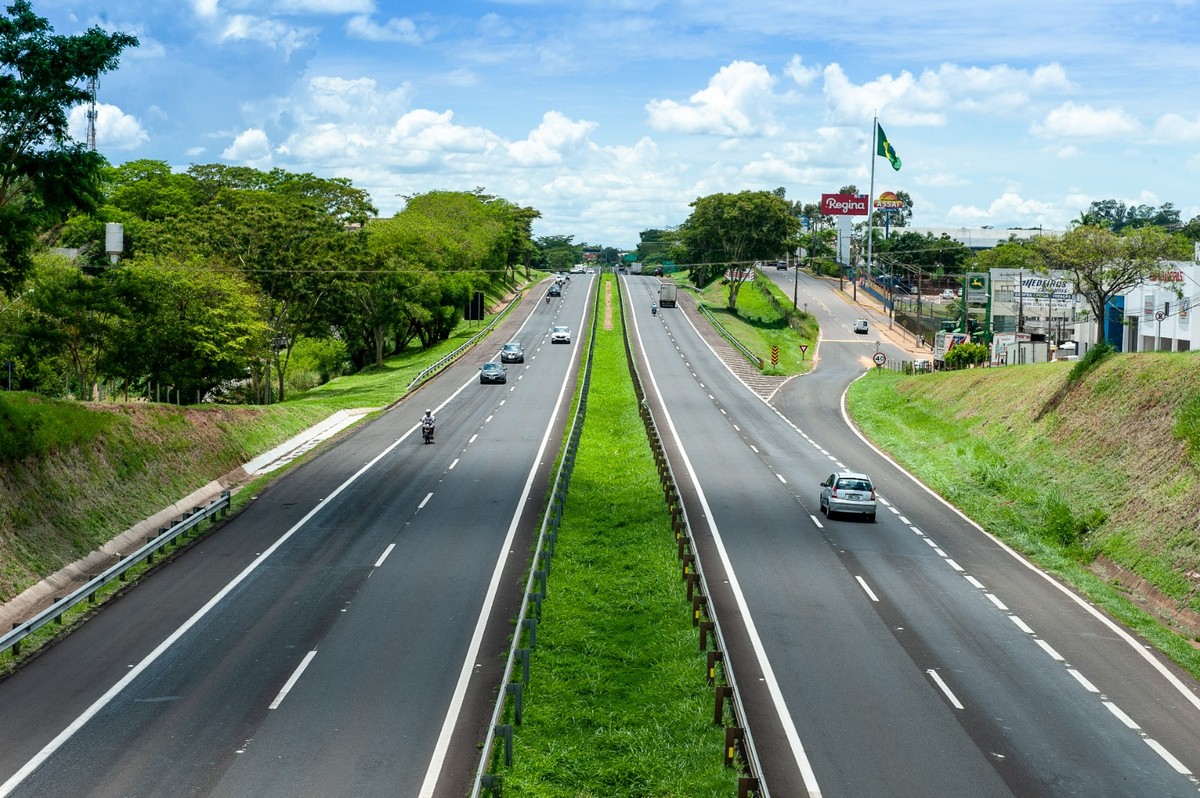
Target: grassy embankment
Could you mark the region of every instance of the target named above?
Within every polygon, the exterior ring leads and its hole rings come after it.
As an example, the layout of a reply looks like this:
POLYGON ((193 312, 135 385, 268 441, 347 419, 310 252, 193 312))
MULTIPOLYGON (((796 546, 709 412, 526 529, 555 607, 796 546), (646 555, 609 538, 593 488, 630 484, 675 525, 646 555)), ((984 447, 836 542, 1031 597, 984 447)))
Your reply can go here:
POLYGON ((728 308, 728 285, 718 279, 696 294, 698 302, 704 304, 722 326, 750 351, 761 357, 767 365, 763 373, 770 375, 792 375, 809 371, 819 329, 815 318, 801 309, 797 316, 797 327, 790 326, 786 316, 780 309, 791 310, 792 300, 781 292, 775 284, 762 276, 752 283, 743 284, 738 293, 736 314, 728 308), (778 366, 771 366, 771 346, 779 346, 780 353, 778 366), (808 345, 807 352, 801 353, 800 344, 808 345), (768 293, 774 298, 774 302, 768 299, 768 293))
POLYGON ((265 406, 219 406, 181 407, 136 401, 127 403, 87 403, 55 400, 18 392, 0 394, 0 602, 6 601, 30 585, 91 552, 121 532, 338 411, 361 408, 382 408, 399 400, 418 373, 467 341, 483 327, 480 322, 463 323, 449 339, 426 351, 414 346, 379 367, 335 379, 319 387, 289 395, 286 402, 265 406))
POLYGON ((611 329, 599 330, 586 417, 561 526, 526 699, 523 723, 516 728, 513 769, 505 775, 505 792, 534 798, 603 796, 607 798, 658 796, 727 796, 737 794, 737 772, 723 766, 723 730, 712 723, 712 689, 705 683, 705 660, 698 648, 669 518, 626 364, 620 311, 614 307, 611 329))

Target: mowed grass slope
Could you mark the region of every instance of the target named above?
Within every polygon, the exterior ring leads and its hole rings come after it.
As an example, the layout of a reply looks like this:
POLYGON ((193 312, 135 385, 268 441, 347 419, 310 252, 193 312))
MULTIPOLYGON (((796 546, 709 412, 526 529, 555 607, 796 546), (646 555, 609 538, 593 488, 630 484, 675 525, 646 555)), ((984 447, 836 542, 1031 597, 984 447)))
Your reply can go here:
POLYGON ((1068 380, 1073 364, 1066 362, 902 377, 888 372, 871 372, 851 386, 848 410, 869 438, 982 526, 1030 556, 1037 564, 1079 586, 1089 597, 1138 630, 1195 674, 1200 674, 1200 652, 1186 640, 1200 633, 1195 626, 1200 598, 1200 354, 1137 353, 1111 356, 1073 382, 1068 380), (1168 634, 1141 606, 1168 620, 1181 635, 1168 634), (1131 584, 1141 579, 1154 590, 1131 584))
POLYGON ((731 796, 737 793, 737 772, 723 766, 723 730, 712 723, 713 692, 705 680, 705 661, 693 626, 670 522, 626 364, 620 316, 613 313, 613 327, 599 333, 586 420, 557 543, 525 701, 523 724, 515 728, 514 767, 505 777, 505 794, 542 798, 561 796, 608 798, 731 796))

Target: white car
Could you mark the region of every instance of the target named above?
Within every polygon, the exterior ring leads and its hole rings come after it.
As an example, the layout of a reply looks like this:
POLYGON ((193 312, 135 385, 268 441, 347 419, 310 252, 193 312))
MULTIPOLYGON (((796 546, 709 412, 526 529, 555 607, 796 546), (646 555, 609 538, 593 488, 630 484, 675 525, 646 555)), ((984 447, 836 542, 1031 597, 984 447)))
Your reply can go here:
POLYGON ((562 343, 570 344, 571 340, 571 332, 568 326, 554 326, 551 330, 551 344, 562 343))
POLYGON ((869 330, 869 324, 867 319, 863 318, 859 318, 854 323, 854 332, 857 334, 866 334, 869 330))
POLYGON ((940 293, 940 298, 944 300, 952 300, 956 298, 955 292, 951 289, 945 289, 940 293))

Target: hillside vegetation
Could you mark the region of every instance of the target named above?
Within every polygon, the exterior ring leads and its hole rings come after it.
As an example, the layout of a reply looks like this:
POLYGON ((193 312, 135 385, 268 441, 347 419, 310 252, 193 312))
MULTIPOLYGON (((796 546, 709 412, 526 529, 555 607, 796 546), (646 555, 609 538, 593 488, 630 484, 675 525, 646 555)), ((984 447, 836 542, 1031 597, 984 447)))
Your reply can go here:
POLYGON ((1123 596, 1194 641, 1171 654, 1196 671, 1194 640, 1200 632, 1200 358, 1196 354, 1141 353, 1112 355, 1086 370, 1067 362, 993 369, 977 369, 904 377, 887 372, 869 373, 850 389, 848 409, 865 434, 922 480, 988 530, 1079 587, 1093 599, 1164 647, 1170 644, 1150 617, 1121 600, 1123 596))

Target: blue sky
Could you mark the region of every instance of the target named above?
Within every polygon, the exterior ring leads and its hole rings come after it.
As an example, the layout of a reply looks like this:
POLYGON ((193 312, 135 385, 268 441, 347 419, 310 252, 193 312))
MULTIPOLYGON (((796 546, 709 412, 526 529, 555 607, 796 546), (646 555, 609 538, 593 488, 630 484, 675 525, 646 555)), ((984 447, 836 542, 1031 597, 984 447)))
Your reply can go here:
MULTIPOLYGON (((1185 221, 1200 214, 1200 89, 1200 0, 1101 0, 864 2, 585 0, 411 0, 32 0, 33 9, 64 35, 95 25, 136 34, 142 43, 99 83, 97 147, 112 162, 159 159, 181 170, 193 163, 228 163, 346 178, 369 192, 384 216, 403 208, 404 197, 437 189, 486 191, 541 211, 535 235, 572 235, 577 242, 632 248, 641 230, 680 224, 697 196, 784 187, 789 198, 809 202, 852 182, 864 193, 870 184, 872 119, 876 114, 904 164, 899 172, 877 158, 874 192, 904 190, 914 197, 914 226, 1063 228, 1093 201, 1114 198, 1131 205, 1173 203, 1185 221)), ((82 109, 72 116, 77 137, 84 138, 82 109)))

